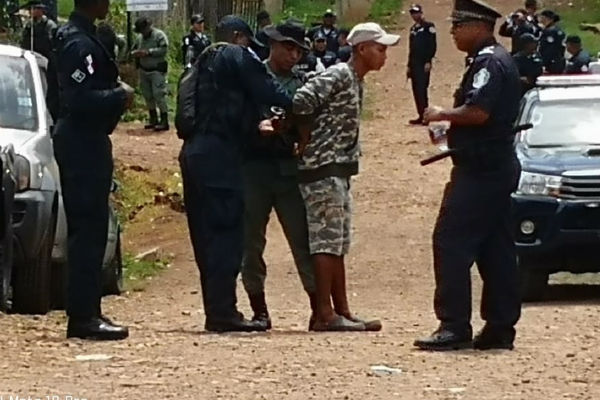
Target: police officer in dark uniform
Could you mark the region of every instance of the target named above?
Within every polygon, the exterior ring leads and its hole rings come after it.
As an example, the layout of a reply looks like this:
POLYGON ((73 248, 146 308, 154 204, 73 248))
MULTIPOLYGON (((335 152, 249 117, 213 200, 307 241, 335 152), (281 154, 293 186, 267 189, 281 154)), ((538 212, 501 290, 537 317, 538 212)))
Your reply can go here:
MULTIPOLYGON (((306 73, 315 71, 317 66, 317 58, 312 56, 311 51, 305 51, 301 59, 294 68, 297 72, 306 73)), ((306 47, 311 48, 312 44, 309 38, 305 36, 305 40, 304 40, 306 47)))
POLYGON ((325 69, 335 64, 337 59, 337 54, 327 49, 327 39, 325 35, 318 31, 313 42, 313 49, 309 55, 309 58, 313 58, 312 59, 311 63, 317 64, 319 59, 325 69))
POLYGON ((183 37, 181 46, 183 59, 184 67, 188 68, 193 65, 197 58, 205 49, 211 45, 211 41, 204 32, 205 28, 204 24, 205 22, 203 15, 198 14, 191 17, 191 28, 189 34, 183 37))
POLYGON ((454 166, 445 191, 433 236, 434 266, 436 285, 434 306, 441 325, 431 336, 415 341, 417 347, 428 350, 449 350, 473 346, 478 349, 512 349, 515 335, 514 327, 520 316, 520 298, 515 248, 511 226, 511 194, 516 187, 521 170, 513 146, 513 123, 517 117, 520 98, 519 72, 511 56, 494 38, 494 24, 501 14, 480 0, 456 0, 452 19, 452 35, 458 49, 468 54, 467 68, 455 97, 454 108, 446 110, 434 106, 425 111, 425 122, 450 121, 451 125, 448 135, 448 147, 454 151, 452 155, 454 166), (471 315, 471 288, 470 269, 475 261, 483 281, 483 291, 481 312, 486 324, 481 333, 472 340, 471 315))
POLYGON ((267 327, 263 321, 248 321, 237 311, 236 280, 242 263, 244 202, 242 167, 244 149, 259 124, 261 117, 259 110, 264 106, 279 106, 287 109, 291 108, 291 99, 268 74, 264 64, 247 48, 254 36, 251 28, 240 18, 226 15, 217 26, 217 41, 231 43, 219 49, 212 62, 215 84, 219 88, 210 104, 201 105, 196 114, 197 121, 205 121, 203 128, 184 141, 180 157, 184 188, 185 203, 191 238, 200 275, 206 320, 205 329, 213 332, 238 331, 264 331, 267 327))
POLYGON ((29 8, 31 15, 31 19, 23 29, 21 41, 21 48, 39 53, 48 60, 46 75, 47 86, 46 101, 48 110, 55 122, 58 116, 59 103, 58 84, 56 68, 56 58, 54 52, 54 38, 57 28, 56 23, 45 15, 48 9, 44 3, 38 0, 32 0, 24 6, 29 8))
POLYGON ((592 61, 589 53, 582 48, 582 41, 580 37, 575 35, 573 35, 566 38, 566 50, 571 56, 566 62, 566 69, 565 73, 570 74, 585 74, 590 72, 589 64, 592 61))
POLYGON ((329 8, 324 14, 322 24, 312 28, 308 31, 307 35, 310 40, 314 42, 318 34, 322 35, 326 39, 327 43, 327 51, 329 51, 337 54, 339 46, 338 39, 338 34, 339 32, 335 25, 337 17, 335 13, 329 8))
POLYGON ((256 42, 251 43, 251 47, 255 52, 262 62, 269 57, 270 52, 269 39, 265 32, 265 28, 272 25, 271 15, 265 10, 258 11, 256 18, 257 24, 256 42))
POLYGON ((520 41, 521 36, 526 33, 535 34, 536 30, 532 24, 527 20, 527 10, 521 9, 511 14, 500 27, 499 31, 499 35, 505 37, 511 37, 511 54, 515 54, 522 49, 522 44, 520 41))
POLYGON ((545 72, 551 74, 563 74, 566 66, 565 55, 565 42, 566 36, 563 30, 557 24, 560 20, 560 16, 550 10, 544 10, 540 15, 540 22, 543 27, 540 39, 539 47, 539 51, 544 62, 545 72))
POLYGON ((338 58, 337 62, 348 62, 352 55, 352 46, 348 43, 347 38, 350 32, 348 29, 343 28, 338 31, 338 41, 339 47, 337 53, 337 58, 338 58))
POLYGON ((67 306, 68 322, 67 337, 100 340, 118 340, 128 337, 128 328, 117 326, 101 314, 101 271, 108 233, 108 203, 113 171, 112 147, 109 137, 126 108, 130 106, 133 98, 133 89, 127 85, 119 82, 117 66, 96 36, 95 19, 102 19, 108 14, 109 0, 74 0, 75 10, 70 16, 68 23, 57 31, 58 71, 61 96, 61 108, 54 138, 54 151, 60 170, 62 193, 68 228, 68 291, 67 306))
POLYGON ((537 12, 538 8, 538 4, 537 0, 525 0, 524 7, 526 11, 526 18, 528 22, 532 25, 535 30, 533 33, 535 37, 539 39, 541 32, 541 28, 539 22, 539 18, 537 12))
POLYGON ((535 86, 537 78, 543 74, 543 62, 537 50, 538 45, 538 41, 532 33, 526 33, 521 36, 520 40, 522 45, 522 50, 512 56, 519 70, 523 95, 535 86))
POLYGON ((437 48, 436 31, 434 24, 424 19, 422 6, 414 3, 409 10, 411 16, 415 23, 410 30, 409 49, 409 53, 407 69, 407 79, 411 79, 412 85, 412 89, 418 114, 418 118, 409 121, 410 124, 419 125, 423 123, 423 115, 424 111, 428 106, 428 89, 430 82, 430 76, 432 65, 432 60, 436 53, 437 48))

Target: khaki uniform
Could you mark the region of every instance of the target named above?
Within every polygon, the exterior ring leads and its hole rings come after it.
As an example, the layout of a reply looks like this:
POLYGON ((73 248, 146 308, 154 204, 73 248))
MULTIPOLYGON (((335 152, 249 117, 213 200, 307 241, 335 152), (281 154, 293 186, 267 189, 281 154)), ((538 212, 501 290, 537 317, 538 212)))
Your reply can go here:
POLYGON ((153 27, 151 33, 147 39, 139 35, 134 46, 134 50, 147 50, 150 55, 138 59, 138 63, 140 82, 140 89, 145 100, 149 110, 156 110, 157 107, 161 113, 168 113, 168 108, 166 98, 168 93, 167 78, 167 70, 168 64, 166 59, 168 48, 168 38, 164 32, 153 27))

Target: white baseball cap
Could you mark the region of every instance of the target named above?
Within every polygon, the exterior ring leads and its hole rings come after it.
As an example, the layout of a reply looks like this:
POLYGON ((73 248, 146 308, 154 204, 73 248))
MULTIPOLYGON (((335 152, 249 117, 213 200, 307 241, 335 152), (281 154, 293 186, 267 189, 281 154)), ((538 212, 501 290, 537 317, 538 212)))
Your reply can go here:
POLYGON ((358 24, 352 29, 347 38, 348 43, 349 43, 353 46, 359 45, 358 44, 371 41, 388 46, 395 46, 400 41, 400 35, 388 34, 379 24, 372 22, 364 23, 358 24))

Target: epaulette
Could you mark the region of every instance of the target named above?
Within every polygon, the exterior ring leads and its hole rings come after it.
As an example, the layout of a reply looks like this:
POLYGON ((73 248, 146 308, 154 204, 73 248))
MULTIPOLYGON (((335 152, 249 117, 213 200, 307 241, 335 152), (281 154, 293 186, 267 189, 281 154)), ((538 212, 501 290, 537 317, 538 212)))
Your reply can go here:
POLYGON ((495 45, 491 45, 493 46, 488 46, 479 51, 480 52, 476 55, 478 56, 489 55, 493 55, 495 51, 495 45))

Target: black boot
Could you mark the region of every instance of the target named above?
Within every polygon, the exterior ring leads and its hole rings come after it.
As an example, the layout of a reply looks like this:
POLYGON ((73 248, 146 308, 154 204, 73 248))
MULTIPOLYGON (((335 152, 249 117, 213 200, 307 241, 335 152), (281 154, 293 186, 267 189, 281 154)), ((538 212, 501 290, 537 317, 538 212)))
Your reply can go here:
POLYGON ((160 121, 154 128, 155 131, 167 131, 169 130, 168 113, 164 112, 165 113, 161 112, 160 121))
POLYGON ((484 350, 501 349, 512 350, 514 349, 515 329, 512 327, 505 327, 493 326, 487 323, 482 330, 476 336, 473 341, 473 347, 478 350, 484 350))
POLYGON ((255 294, 249 294, 249 298, 250 304, 254 314, 252 321, 257 321, 263 323, 269 331, 272 327, 272 325, 265 299, 265 292, 255 294))
POLYGON ((144 129, 154 129, 158 122, 158 115, 156 110, 149 110, 149 123, 144 126, 144 129))
POLYGON ((416 340, 413 344, 422 350, 439 351, 459 350, 460 349, 472 348, 472 330, 469 326, 461 328, 452 328, 441 325, 435 332, 428 337, 416 340))
POLYGON ((67 338, 78 338, 90 340, 122 340, 128 337, 128 328, 117 325, 105 317, 92 317, 90 318, 69 318, 67 330, 67 338))
POLYGON ((238 313, 232 317, 223 319, 216 318, 207 318, 205 325, 205 331, 220 333, 231 332, 263 332, 267 330, 266 324, 262 321, 249 321, 244 318, 243 314, 238 313))

